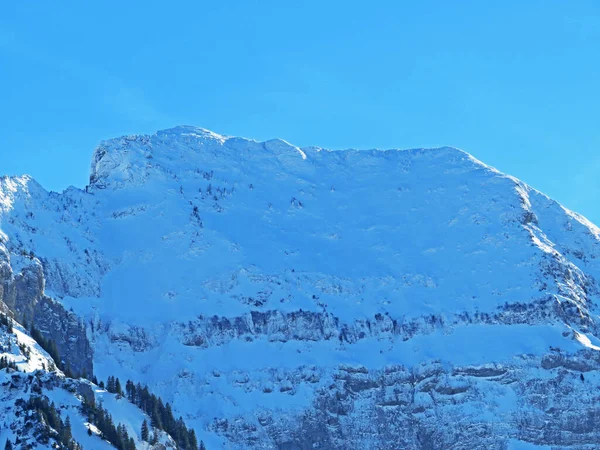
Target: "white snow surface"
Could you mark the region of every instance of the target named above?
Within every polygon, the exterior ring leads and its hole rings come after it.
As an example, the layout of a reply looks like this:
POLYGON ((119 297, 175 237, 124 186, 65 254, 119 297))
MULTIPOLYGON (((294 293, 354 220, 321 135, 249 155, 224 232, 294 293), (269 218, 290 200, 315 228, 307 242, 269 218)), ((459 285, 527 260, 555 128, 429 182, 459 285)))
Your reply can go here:
POLYGON ((85 319, 94 350, 95 372, 102 380, 111 375, 146 383, 194 427, 210 448, 220 448, 226 441, 210 426, 216 419, 238 417, 255 420, 258 411, 303 411, 341 365, 364 366, 373 371, 391 365, 415 366, 431 360, 455 366, 518 362, 525 355, 542 355, 551 345, 569 351, 600 348, 593 328, 598 321, 596 290, 581 287, 600 276, 600 229, 512 176, 504 175, 457 148, 331 151, 315 147, 299 148, 279 139, 263 142, 219 135, 200 128, 184 126, 162 131, 150 136, 128 136, 102 142, 93 155, 90 185, 84 190, 71 188, 61 193, 47 192, 29 176, 0 179, 0 227, 14 267, 20 250, 34 253, 45 266, 46 292, 85 319), (458 318, 462 313, 492 315, 506 304, 531 303, 546 298, 574 305, 582 321, 547 316, 509 325, 492 321, 467 322, 458 318), (286 316, 300 311, 318 313, 330 321, 320 324, 318 336, 308 325, 305 337, 290 331, 286 316), (246 323, 249 331, 244 334, 210 325, 213 316, 246 323), (341 323, 365 332, 352 343, 338 339, 341 323), (410 337, 393 331, 395 325, 413 322, 423 325, 410 337), (267 328, 256 329, 251 312, 272 312, 267 328), (569 276, 558 278, 543 268, 553 264, 569 276), (425 319, 434 316, 442 323, 425 327, 425 319))

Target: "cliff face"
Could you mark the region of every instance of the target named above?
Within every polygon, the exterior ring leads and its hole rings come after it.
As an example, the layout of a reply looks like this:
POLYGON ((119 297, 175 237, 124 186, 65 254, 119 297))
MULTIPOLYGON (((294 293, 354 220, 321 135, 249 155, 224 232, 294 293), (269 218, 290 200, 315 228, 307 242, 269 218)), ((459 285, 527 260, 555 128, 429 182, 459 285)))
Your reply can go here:
POLYGON ((12 258, 4 245, 0 249, 1 266, 0 273, 0 303, 4 306, 0 309, 7 312, 19 322, 34 325, 45 338, 55 342, 65 366, 70 368, 74 374, 83 375, 93 375, 93 353, 86 333, 86 329, 80 318, 73 313, 67 311, 60 303, 45 295, 45 277, 40 260, 34 256, 18 250, 12 258))
POLYGON ((47 192, 28 177, 3 179, 0 188, 0 217, 4 250, 0 272, 3 302, 20 318, 32 317, 37 326, 60 343, 65 358, 79 371, 94 371, 100 379, 113 375, 146 382, 192 424, 209 447, 302 449, 307 448, 512 448, 526 444, 579 448, 600 445, 597 419, 598 355, 598 278, 600 274, 600 229, 516 179, 500 173, 458 150, 452 148, 378 151, 330 151, 314 147, 301 149, 280 140, 261 142, 221 136, 195 127, 180 127, 148 136, 131 136, 103 142, 94 153, 89 186, 83 192, 72 188, 61 194, 47 192))

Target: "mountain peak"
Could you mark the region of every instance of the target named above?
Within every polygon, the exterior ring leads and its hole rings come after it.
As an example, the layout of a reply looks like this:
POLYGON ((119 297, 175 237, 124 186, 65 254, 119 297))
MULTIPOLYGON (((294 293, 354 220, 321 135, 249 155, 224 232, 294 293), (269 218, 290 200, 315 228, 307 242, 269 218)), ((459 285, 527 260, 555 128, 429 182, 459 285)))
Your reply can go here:
POLYGON ((252 159, 273 157, 281 162, 293 160, 306 160, 306 154, 300 149, 281 139, 274 139, 263 142, 244 138, 224 136, 203 128, 192 126, 180 126, 159 131, 152 135, 130 135, 104 141, 95 149, 91 163, 90 186, 101 189, 111 186, 122 186, 127 182, 143 181, 155 171, 165 171, 177 174, 215 160, 226 162, 227 160, 252 159))
POLYGON ((228 138, 227 137, 216 133, 210 130, 200 127, 189 125, 180 125, 168 129, 160 130, 155 134, 158 136, 192 136, 197 138, 208 139, 212 139, 222 141, 228 138))
POLYGON ((269 165, 274 163, 298 170, 306 170, 307 166, 303 163, 310 159, 341 159, 360 164, 364 159, 379 158, 394 160, 403 158, 412 153, 425 153, 439 161, 464 161, 467 167, 479 166, 491 169, 462 150, 450 147, 404 150, 395 149, 387 150, 329 150, 318 147, 310 147, 300 148, 282 139, 277 138, 261 142, 252 139, 222 135, 201 127, 183 125, 159 131, 152 135, 130 135, 104 141, 96 148, 92 160, 90 180, 91 187, 100 188, 123 186, 127 183, 145 180, 157 171, 166 171, 178 175, 188 170, 213 163, 237 165, 241 161, 251 161, 258 165, 260 160, 269 165))

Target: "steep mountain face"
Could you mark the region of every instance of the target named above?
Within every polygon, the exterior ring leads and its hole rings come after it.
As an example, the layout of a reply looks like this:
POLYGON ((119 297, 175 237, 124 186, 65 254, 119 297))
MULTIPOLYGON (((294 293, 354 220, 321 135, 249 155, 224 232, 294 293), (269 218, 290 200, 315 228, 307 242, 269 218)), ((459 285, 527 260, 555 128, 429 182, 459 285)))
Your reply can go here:
POLYGON ((0 180, 0 298, 19 321, 34 322, 41 332, 56 341, 63 357, 77 373, 141 381, 174 406, 210 448, 295 449, 322 448, 438 449, 509 448, 596 448, 600 443, 600 356, 599 325, 600 229, 515 178, 497 172, 463 152, 452 148, 378 151, 330 151, 314 147, 301 149, 280 140, 262 142, 222 136, 195 127, 179 127, 147 136, 128 136, 104 142, 94 152, 89 186, 83 191, 71 188, 60 194, 48 192, 27 176, 0 180))

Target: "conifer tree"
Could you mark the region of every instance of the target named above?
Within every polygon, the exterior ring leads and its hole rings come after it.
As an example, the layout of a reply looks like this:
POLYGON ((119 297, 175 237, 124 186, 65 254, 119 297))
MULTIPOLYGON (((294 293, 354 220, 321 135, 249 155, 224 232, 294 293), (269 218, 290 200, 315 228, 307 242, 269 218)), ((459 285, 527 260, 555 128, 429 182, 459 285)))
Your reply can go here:
POLYGON ((5 445, 5 450, 13 450, 13 446, 11 441, 8 438, 5 445))
POLYGON ((71 433, 71 419, 68 415, 67 418, 65 421, 65 437, 67 441, 70 441, 73 436, 71 433))
POLYGON ((107 380, 106 389, 108 392, 113 393, 115 392, 115 379, 113 376, 109 376, 107 380))
POLYGON ((148 424, 146 420, 144 419, 141 430, 141 436, 142 440, 147 441, 149 440, 149 433, 148 424))
POLYGON ((62 432, 62 436, 61 436, 63 443, 68 443, 72 440, 72 435, 71 424, 69 416, 67 416, 62 432))
POLYGON ((160 416, 157 402, 155 401, 154 400, 152 409, 150 414, 151 416, 151 423, 153 428, 157 428, 161 429, 163 428, 162 423, 160 419, 160 416))
POLYGON ((195 450, 198 448, 198 444, 196 435, 194 430, 192 428, 189 432, 189 437, 188 439, 190 448, 195 450))
POLYGON ((132 381, 128 379, 126 382, 126 386, 125 391, 126 389, 126 395, 128 400, 133 403, 134 401, 135 387, 132 381))

